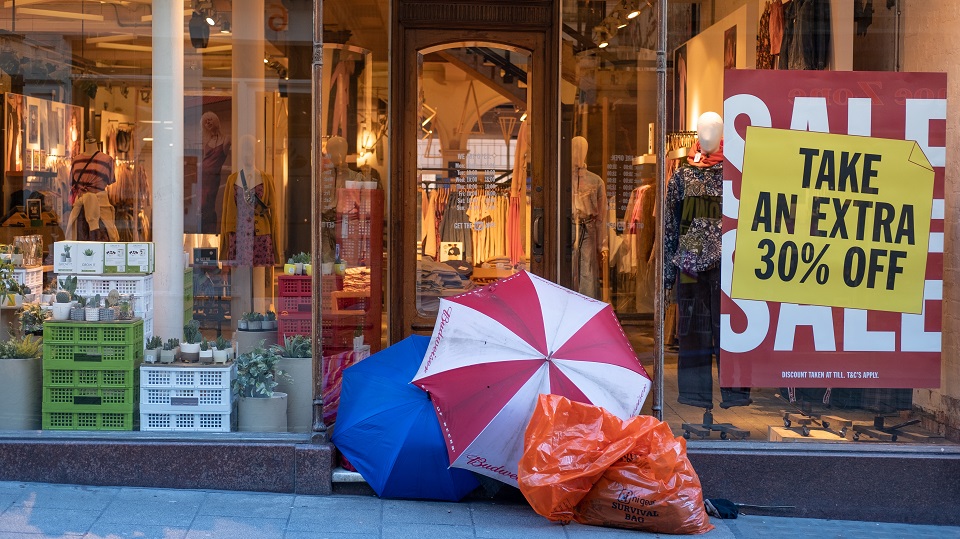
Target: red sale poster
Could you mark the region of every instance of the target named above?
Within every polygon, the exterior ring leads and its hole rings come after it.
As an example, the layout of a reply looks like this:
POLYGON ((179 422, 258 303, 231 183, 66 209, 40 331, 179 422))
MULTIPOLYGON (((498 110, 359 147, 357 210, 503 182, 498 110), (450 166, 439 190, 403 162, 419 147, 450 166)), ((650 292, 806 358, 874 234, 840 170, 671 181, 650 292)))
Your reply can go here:
POLYGON ((947 76, 936 73, 843 72, 728 70, 724 82, 724 174, 720 384, 729 387, 940 388, 947 76), (926 185, 919 202, 903 203, 903 186, 926 185), (902 268, 910 255, 912 268, 921 267, 908 284, 902 268), (871 148, 904 149, 904 142, 912 141, 900 155, 883 155, 871 148), (921 181, 922 172, 932 169, 933 185, 921 181), (740 257, 736 253, 738 227, 743 238, 740 257), (917 301, 897 301, 900 289, 917 301), (907 160, 909 166, 887 167, 896 159, 907 160), (898 310, 895 306, 907 303, 915 306, 898 310), (803 303, 781 302, 785 296, 803 303))

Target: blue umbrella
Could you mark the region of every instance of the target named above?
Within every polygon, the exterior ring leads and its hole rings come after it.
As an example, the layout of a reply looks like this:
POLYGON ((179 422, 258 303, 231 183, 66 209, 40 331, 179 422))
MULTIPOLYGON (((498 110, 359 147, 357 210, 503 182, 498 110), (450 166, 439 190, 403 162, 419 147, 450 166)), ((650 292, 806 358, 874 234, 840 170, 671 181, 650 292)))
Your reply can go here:
POLYGON ((433 405, 426 392, 410 383, 426 353, 429 337, 414 335, 363 360, 344 370, 339 408, 332 438, 333 442, 380 497, 458 501, 480 484, 471 472, 450 467, 445 442, 433 405))

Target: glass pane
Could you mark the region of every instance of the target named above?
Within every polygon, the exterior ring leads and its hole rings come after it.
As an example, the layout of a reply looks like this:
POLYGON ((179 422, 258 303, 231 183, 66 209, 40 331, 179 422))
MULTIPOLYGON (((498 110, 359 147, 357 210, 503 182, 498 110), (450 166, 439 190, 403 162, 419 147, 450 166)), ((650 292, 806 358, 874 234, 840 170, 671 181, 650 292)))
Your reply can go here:
POLYGON ((645 4, 633 11, 615 3, 567 1, 563 8, 564 25, 562 67, 565 87, 562 93, 561 122, 565 142, 561 152, 569 173, 560 178, 562 219, 562 282, 578 292, 611 303, 646 369, 653 373, 654 304, 657 281, 655 263, 659 198, 656 171, 659 160, 654 153, 657 107, 655 57, 657 29, 656 11, 645 4))
POLYGON ((417 146, 418 178, 418 272, 416 278, 417 309, 422 315, 431 316, 437 312, 440 298, 460 294, 476 286, 487 284, 530 266, 530 177, 528 173, 530 120, 527 115, 529 55, 523 51, 509 50, 486 44, 466 44, 418 54, 418 73, 420 136, 417 146))
MULTIPOLYGON (((856 289, 856 249, 879 249, 878 239, 847 239, 839 226, 820 236, 810 224, 812 200, 841 197, 853 204, 886 204, 897 211, 904 203, 899 196, 885 198, 903 179, 879 172, 875 180, 889 186, 877 194, 822 182, 800 188, 803 171, 793 173, 796 150, 785 138, 802 131, 803 145, 842 144, 844 135, 857 135, 856 145, 863 152, 878 139, 917 139, 933 167, 924 204, 942 205, 945 136, 946 80, 909 72, 946 70, 946 66, 919 52, 947 29, 937 21, 938 5, 922 16, 894 2, 744 0, 708 3, 669 2, 666 159, 665 244, 666 321, 665 418, 677 432, 695 438, 744 438, 773 441, 897 441, 907 443, 942 442, 945 425, 957 423, 938 403, 956 393, 940 379, 952 359, 940 355, 943 264, 938 243, 944 215, 934 210, 931 223, 931 248, 918 255, 927 272, 918 274, 916 315, 866 304, 886 293, 897 301, 913 293, 903 288, 856 289), (910 132, 910 106, 931 107, 918 134, 910 132), (774 216, 766 230, 758 188, 773 200, 774 216), (764 280, 747 302, 742 270, 764 280), (768 258, 755 249, 758 237, 775 255, 768 258), (781 297, 784 290, 803 290, 803 296, 781 297), (893 78, 875 71, 905 70, 893 78), (846 292, 826 287, 846 281, 846 292), (849 254, 831 259, 825 249, 849 254), (789 226, 778 233, 781 216, 789 226), (761 181, 750 171, 765 170, 761 181), (905 96, 920 98, 909 105, 905 96)), ((847 214, 845 227, 863 227, 871 213, 847 214)), ((814 177, 823 180, 832 168, 818 157, 814 177)), ((844 212, 823 215, 833 225, 844 212)), ((910 175, 919 190, 921 175, 910 175)))

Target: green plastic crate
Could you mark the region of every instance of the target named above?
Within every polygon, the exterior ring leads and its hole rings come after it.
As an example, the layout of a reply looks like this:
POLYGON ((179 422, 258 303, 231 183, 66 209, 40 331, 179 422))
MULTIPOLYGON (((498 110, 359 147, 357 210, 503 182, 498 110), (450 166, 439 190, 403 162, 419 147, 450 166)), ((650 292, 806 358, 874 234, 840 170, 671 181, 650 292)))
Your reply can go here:
POLYGON ((51 368, 44 364, 42 387, 89 388, 110 388, 133 389, 138 387, 137 377, 138 373, 137 369, 110 370, 86 369, 73 369, 69 368, 63 369, 51 368))
POLYGON ((130 322, 89 322, 67 321, 48 321, 44 323, 44 343, 59 344, 117 344, 143 347, 143 320, 137 320, 130 322))
POLYGON ((94 388, 82 387, 78 388, 60 387, 43 387, 42 412, 103 412, 130 413, 136 411, 136 403, 137 391, 132 388, 94 388))
POLYGON ((96 412, 55 412, 42 412, 42 429, 47 430, 101 430, 128 431, 134 429, 134 413, 96 412))
POLYGON ((138 366, 143 357, 143 344, 81 344, 51 343, 45 342, 43 348, 43 358, 45 366, 51 368, 74 368, 88 370, 103 370, 132 369, 138 366))

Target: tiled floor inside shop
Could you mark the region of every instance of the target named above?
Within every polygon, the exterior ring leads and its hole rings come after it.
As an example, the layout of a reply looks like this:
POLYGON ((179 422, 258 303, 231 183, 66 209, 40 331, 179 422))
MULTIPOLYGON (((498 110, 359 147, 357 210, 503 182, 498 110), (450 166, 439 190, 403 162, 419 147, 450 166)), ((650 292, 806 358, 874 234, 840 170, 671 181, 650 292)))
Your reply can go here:
MULTIPOLYGON (((882 417, 885 429, 917 419, 909 410, 900 411, 884 407, 869 406, 865 408, 845 406, 845 394, 837 389, 833 391, 831 404, 824 404, 821 398, 808 401, 809 410, 803 410, 800 402, 790 403, 780 388, 755 388, 750 392, 753 403, 749 406, 723 409, 716 405, 712 411, 714 424, 726 423, 749 433, 748 439, 754 441, 778 440, 800 442, 876 443, 893 441, 891 434, 875 428, 876 418, 882 417), (822 428, 821 421, 813 421, 804 429, 804 412, 827 422, 827 429, 822 428), (790 428, 786 428, 783 411, 792 412, 790 428), (844 423, 837 420, 847 420, 852 423, 844 430, 844 423)), ((664 378, 664 419, 678 436, 684 433, 683 423, 703 424, 704 409, 677 403, 677 350, 668 348, 665 353, 664 378)), ((623 327, 648 373, 653 377, 653 322, 637 321, 624 321, 623 327)), ((944 438, 921 428, 919 423, 905 426, 898 431, 896 442, 913 443, 947 443, 944 438)), ((721 402, 716 369, 714 369, 714 403, 721 402)), ((644 413, 651 413, 652 398, 648 398, 644 413)), ((707 439, 720 439, 720 431, 713 431, 707 439)), ((691 439, 699 439, 695 433, 691 439)))

